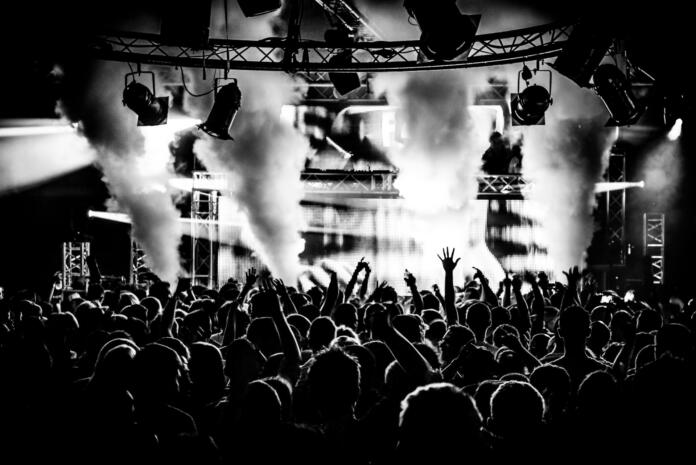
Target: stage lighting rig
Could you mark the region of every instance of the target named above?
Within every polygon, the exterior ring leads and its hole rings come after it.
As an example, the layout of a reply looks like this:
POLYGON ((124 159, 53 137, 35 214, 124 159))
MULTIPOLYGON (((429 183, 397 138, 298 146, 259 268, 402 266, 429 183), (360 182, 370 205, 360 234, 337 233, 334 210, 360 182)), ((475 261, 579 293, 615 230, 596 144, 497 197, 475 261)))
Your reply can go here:
POLYGON ((246 17, 251 17, 266 14, 277 10, 281 8, 281 0, 238 0, 238 3, 243 13, 246 17))
POLYGON ((545 113, 549 107, 554 102, 551 96, 552 84, 552 73, 548 70, 542 70, 536 69, 532 72, 526 64, 518 74, 518 94, 511 94, 511 103, 512 125, 541 125, 545 124, 545 113), (543 86, 536 84, 530 85, 529 83, 538 72, 549 73, 548 90, 543 86), (520 79, 526 80, 526 88, 520 92, 520 79))
POLYGON ((123 104, 133 111, 138 115, 138 126, 154 126, 166 124, 169 110, 169 97, 156 97, 155 80, 154 72, 133 72, 125 75, 125 88, 123 92, 123 104), (136 75, 147 74, 151 76, 152 82, 152 90, 145 85, 136 81, 136 75))
MULTIPOLYGON (((341 29, 330 29, 325 32, 325 41, 330 45, 336 47, 346 47, 336 53, 327 61, 333 65, 349 65, 352 61, 352 55, 351 48, 354 42, 354 38, 346 31, 341 29)), ((334 87, 337 94, 342 97, 361 87, 360 77, 356 72, 329 72, 328 76, 334 87)))
POLYGON ((427 58, 434 60, 451 60, 469 51, 474 42, 481 15, 466 15, 462 14, 456 4, 456 0, 442 0, 438 2, 434 2, 423 0, 405 0, 404 7, 410 16, 415 18, 421 30, 421 49, 427 58))
POLYGON ((551 66, 556 71, 572 80, 581 87, 591 88, 590 80, 610 48, 613 41, 610 35, 606 34, 601 27, 581 20, 574 28, 560 54, 551 66))
POLYGON ((599 66, 593 76, 594 85, 594 89, 604 103, 611 116, 607 126, 621 126, 634 124, 640 119, 643 109, 633 94, 630 82, 617 66, 612 64, 607 63, 599 66))
POLYGON ((219 139, 228 140, 233 140, 230 134, 233 123, 237 113, 241 105, 241 92, 237 84, 237 79, 231 79, 232 82, 218 88, 218 83, 223 79, 215 79, 215 101, 206 121, 198 127, 211 136, 219 139))

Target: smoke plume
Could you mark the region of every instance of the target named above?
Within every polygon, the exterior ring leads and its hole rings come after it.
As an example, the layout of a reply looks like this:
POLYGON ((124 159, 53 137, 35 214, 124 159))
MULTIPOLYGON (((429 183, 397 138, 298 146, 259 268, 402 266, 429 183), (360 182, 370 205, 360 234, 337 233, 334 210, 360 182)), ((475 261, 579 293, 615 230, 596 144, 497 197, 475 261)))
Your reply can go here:
POLYGON ((63 68, 63 95, 58 107, 59 112, 73 122, 79 122, 79 129, 97 153, 97 163, 102 169, 111 194, 116 202, 132 218, 132 234, 144 249, 148 266, 163 280, 174 281, 180 269, 178 248, 182 233, 178 224, 179 214, 167 189, 167 180, 170 176, 167 155, 158 151, 168 151, 167 140, 160 144, 147 144, 143 132, 137 127, 136 116, 122 105, 123 77, 126 71, 121 64, 100 62, 88 66, 67 64, 63 68))
POLYGON ((500 277, 500 267, 485 246, 484 237, 485 224, 473 224, 471 219, 478 188, 476 177, 479 171, 482 155, 486 148, 491 125, 490 121, 472 117, 468 107, 471 101, 470 88, 481 84, 481 75, 467 71, 434 71, 393 75, 380 75, 375 81, 375 90, 386 93, 389 103, 398 105, 403 113, 408 134, 404 144, 388 154, 399 171, 396 186, 404 200, 405 207, 415 213, 420 225, 412 231, 422 245, 425 258, 424 267, 440 267, 435 256, 444 246, 456 247, 462 257, 463 265, 459 270, 468 270, 468 265, 481 267, 496 279, 500 277))
MULTIPOLYGON (((304 193, 300 178, 309 146, 308 141, 289 123, 281 119, 281 107, 298 99, 293 78, 284 74, 273 72, 233 71, 228 77, 237 79, 242 95, 242 104, 232 129, 233 141, 224 141, 211 138, 201 131, 199 140, 194 144, 194 151, 209 171, 226 173, 230 190, 224 194, 231 199, 247 222, 242 233, 249 241, 262 260, 274 274, 290 282, 295 282, 300 272, 299 254, 304 250, 304 240, 299 236, 304 224, 300 202, 304 193)), ((223 36, 233 31, 235 36, 254 37, 270 37, 278 23, 278 17, 273 15, 250 19, 244 18, 236 5, 230 8, 229 26, 226 30, 223 22, 213 19, 212 33, 223 36)), ((187 112, 205 121, 213 102, 212 95, 202 98, 194 98, 187 94, 184 104, 187 112)), ((194 94, 212 87, 212 77, 205 81, 201 72, 187 72, 194 94)))

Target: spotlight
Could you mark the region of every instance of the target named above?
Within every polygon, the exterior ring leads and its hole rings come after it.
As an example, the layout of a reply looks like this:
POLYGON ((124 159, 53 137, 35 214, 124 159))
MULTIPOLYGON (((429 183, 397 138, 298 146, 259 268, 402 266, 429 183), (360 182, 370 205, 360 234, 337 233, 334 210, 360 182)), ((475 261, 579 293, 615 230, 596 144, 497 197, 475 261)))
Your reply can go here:
POLYGON ((281 0, 238 0, 240 8, 246 17, 251 17, 266 14, 277 10, 281 8, 281 0))
POLYGON ((551 66, 561 74, 572 80, 581 87, 590 87, 590 79, 613 43, 611 37, 601 32, 601 28, 585 22, 580 22, 574 28, 560 54, 551 66))
MULTIPOLYGON (((511 109, 513 125, 541 125, 545 124, 545 113, 553 101, 550 93, 552 82, 552 77, 551 72, 547 70, 543 71, 549 74, 549 90, 539 85, 535 84, 530 86, 529 83, 533 76, 532 71, 525 65, 522 70, 518 73, 518 94, 511 94, 511 109), (526 81, 527 87, 521 92, 519 92, 520 84, 520 77, 526 81)), ((540 71, 536 69, 534 74, 540 71)))
POLYGON ((612 126, 619 126, 630 125, 636 123, 642 114, 642 109, 632 92, 630 83, 618 67, 612 64, 604 64, 599 66, 593 76, 595 91, 603 101, 611 116, 607 125, 612 126))
POLYGON ((667 136, 670 141, 675 141, 681 136, 682 130, 682 126, 683 122, 681 118, 677 118, 667 136))
POLYGON ((155 97, 155 77, 153 72, 126 73, 125 80, 126 85, 123 94, 123 104, 135 112, 138 116, 138 126, 154 126, 166 124, 168 115, 169 105, 169 97, 155 97), (151 75, 152 81, 152 91, 146 86, 136 81, 135 74, 147 74, 151 75))
POLYGON ((443 0, 439 2, 428 2, 420 0, 405 0, 404 7, 410 16, 415 18, 421 30, 421 49, 427 58, 434 60, 451 60, 461 55, 469 50, 473 44, 480 20, 481 15, 463 15, 458 8, 455 0, 443 0))
MULTIPOLYGON (((334 54, 328 61, 329 64, 341 66, 348 65, 352 62, 352 54, 350 48, 354 41, 352 37, 346 31, 338 29, 328 29, 325 33, 324 37, 327 44, 333 47, 348 47, 334 54)), ((344 96, 349 93, 361 87, 360 78, 358 74, 353 72, 328 72, 330 81, 333 83, 335 90, 340 96, 344 96)))
POLYGON ((231 83, 225 85, 218 90, 218 81, 221 79, 215 79, 215 86, 216 92, 215 101, 206 121, 198 127, 213 137, 225 140, 232 140, 230 133, 236 115, 241 105, 241 92, 237 84, 237 80, 233 78, 231 83))
POLYGON ((678 120, 683 120, 688 111, 688 105, 686 95, 679 91, 666 92, 668 93, 664 97, 663 119, 665 127, 674 128, 678 120))

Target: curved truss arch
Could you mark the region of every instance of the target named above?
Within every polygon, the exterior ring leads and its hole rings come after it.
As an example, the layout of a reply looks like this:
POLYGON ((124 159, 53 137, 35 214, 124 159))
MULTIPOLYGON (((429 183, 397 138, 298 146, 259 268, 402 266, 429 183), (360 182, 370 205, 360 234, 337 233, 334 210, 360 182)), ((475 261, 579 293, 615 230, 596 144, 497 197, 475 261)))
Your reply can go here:
POLYGON ((418 41, 383 41, 357 42, 350 47, 352 62, 345 64, 330 63, 329 58, 347 48, 334 46, 318 41, 292 41, 285 38, 273 38, 258 41, 211 39, 207 48, 201 49, 163 44, 160 35, 131 32, 110 32, 99 34, 89 42, 88 51, 95 58, 109 60, 145 64, 230 70, 278 71, 312 73, 327 72, 383 72, 462 68, 487 66, 550 58, 557 55, 561 51, 573 28, 571 23, 553 23, 529 28, 479 35, 467 55, 450 61, 429 61, 422 55, 418 41))

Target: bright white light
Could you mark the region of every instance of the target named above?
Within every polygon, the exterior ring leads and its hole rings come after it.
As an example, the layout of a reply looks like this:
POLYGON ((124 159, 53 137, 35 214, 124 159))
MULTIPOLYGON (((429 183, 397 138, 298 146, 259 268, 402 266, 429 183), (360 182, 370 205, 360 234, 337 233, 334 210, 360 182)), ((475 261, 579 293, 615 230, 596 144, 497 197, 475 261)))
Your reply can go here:
POLYGON ((171 154, 169 149, 169 145, 174 139, 174 135, 179 132, 200 123, 198 119, 184 117, 170 118, 166 125, 141 127, 145 140, 145 152, 144 156, 138 159, 138 165, 139 173, 143 176, 156 178, 164 175, 170 162, 171 154))
POLYGON ((43 135, 62 134, 75 132, 76 127, 63 120, 42 118, 44 119, 6 119, 0 120, 0 138, 11 137, 39 136, 43 135))
POLYGON ((678 118, 669 132, 667 137, 671 141, 675 141, 681 136, 682 128, 682 124, 683 122, 681 118, 678 118))

